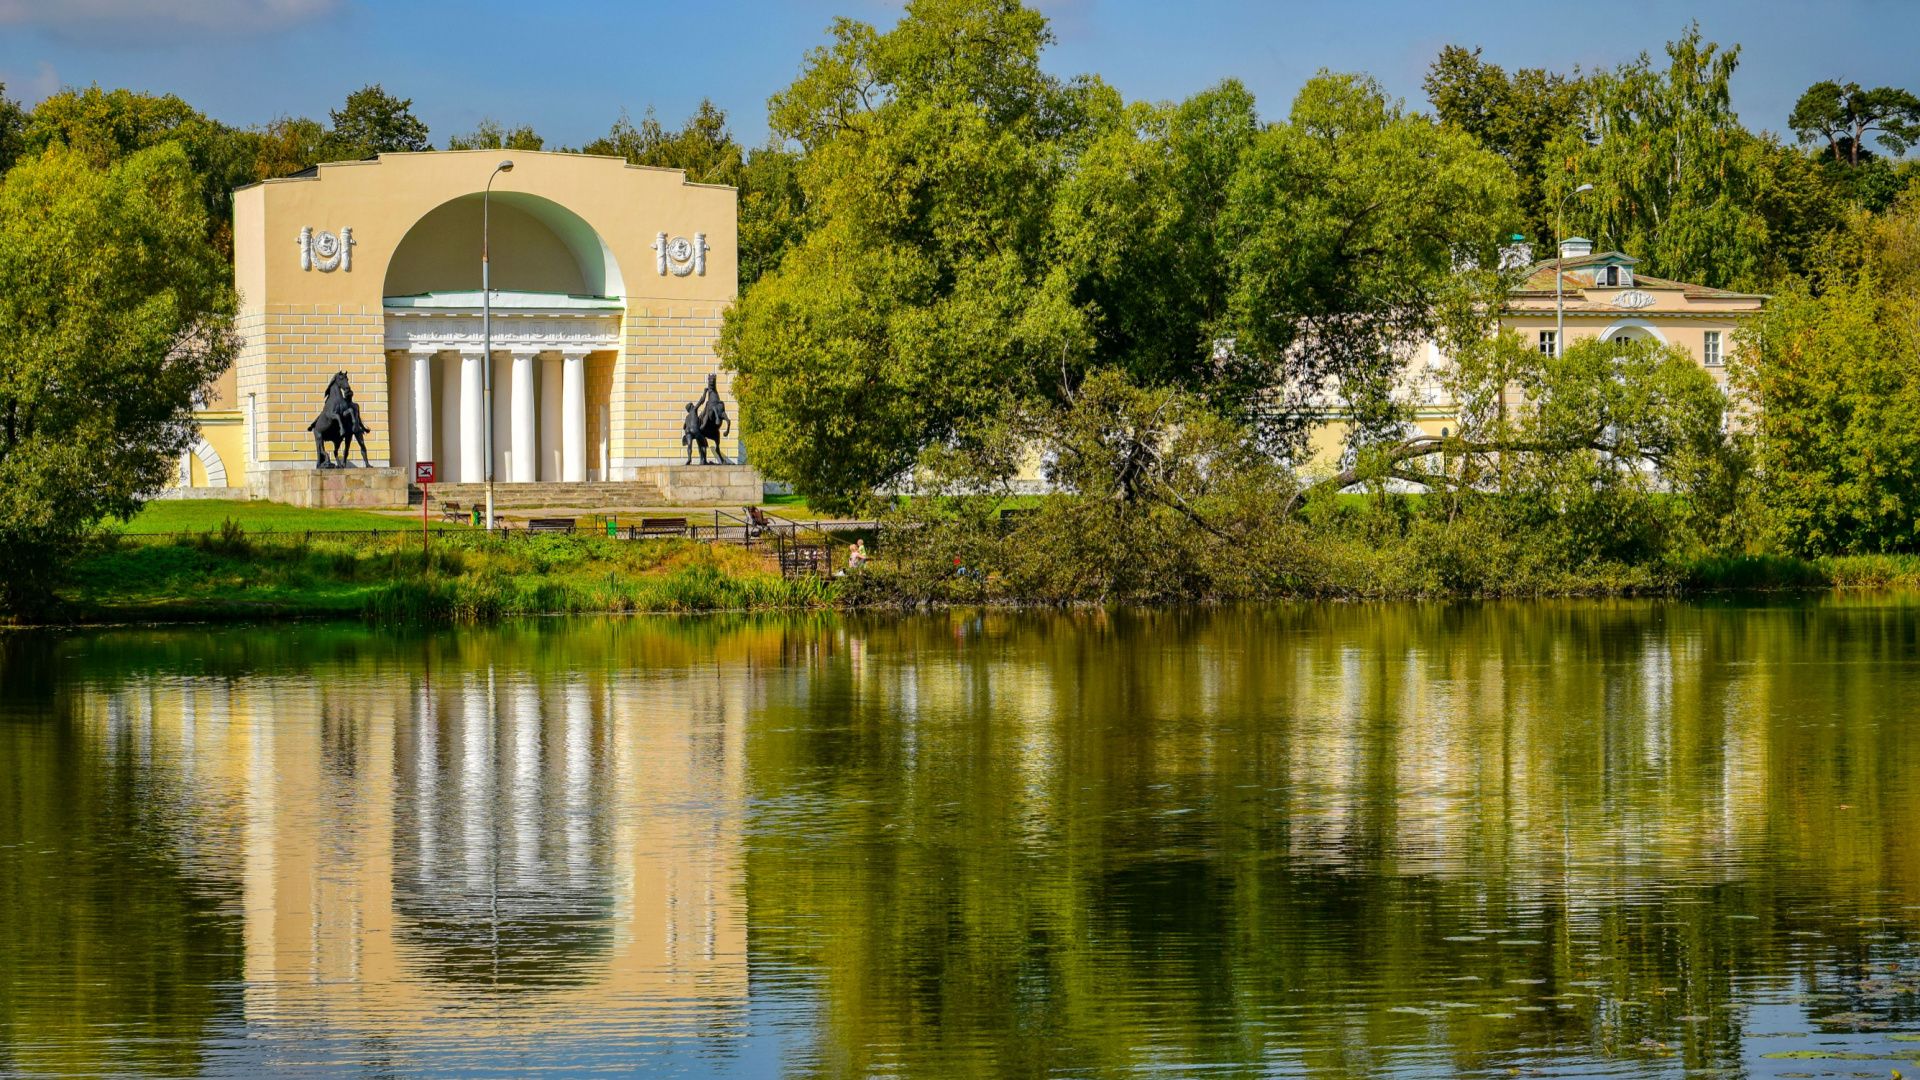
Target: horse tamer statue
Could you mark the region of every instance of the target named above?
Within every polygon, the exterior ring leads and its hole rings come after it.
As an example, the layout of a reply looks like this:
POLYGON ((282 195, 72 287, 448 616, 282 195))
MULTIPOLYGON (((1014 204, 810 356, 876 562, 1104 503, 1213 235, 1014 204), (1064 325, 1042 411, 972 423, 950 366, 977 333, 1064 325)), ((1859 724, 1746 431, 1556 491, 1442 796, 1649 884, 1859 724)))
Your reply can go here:
POLYGON ((720 449, 720 438, 730 433, 731 423, 723 400, 717 391, 716 376, 709 373, 705 389, 697 402, 687 404, 682 440, 687 449, 686 464, 692 464, 693 448, 698 447, 702 464, 710 464, 707 454, 707 445, 710 440, 719 464, 731 464, 720 449))
POLYGON ((368 430, 363 421, 345 371, 339 371, 329 381, 322 410, 308 428, 314 434, 317 459, 316 467, 321 469, 350 467, 348 452, 352 443, 358 441, 364 467, 370 467, 364 437, 368 430), (334 444, 331 456, 326 446, 327 442, 334 444))

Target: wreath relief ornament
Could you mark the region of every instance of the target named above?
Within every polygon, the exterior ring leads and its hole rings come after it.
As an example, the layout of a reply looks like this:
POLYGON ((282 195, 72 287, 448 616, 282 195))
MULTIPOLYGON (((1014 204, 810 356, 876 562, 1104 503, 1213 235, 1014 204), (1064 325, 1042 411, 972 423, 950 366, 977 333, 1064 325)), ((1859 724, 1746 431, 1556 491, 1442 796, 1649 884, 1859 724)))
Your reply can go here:
POLYGON ((709 248, 703 233, 696 232, 690 242, 685 236, 675 236, 670 239, 665 231, 656 233, 656 239, 653 246, 656 252, 656 266, 658 274, 664 275, 670 272, 676 276, 704 275, 706 267, 706 254, 709 248))
POLYGON ((297 241, 300 251, 301 267, 303 271, 319 270, 328 273, 338 269, 351 271, 351 249, 355 242, 351 227, 343 227, 338 236, 327 230, 315 231, 311 226, 302 226, 297 241))

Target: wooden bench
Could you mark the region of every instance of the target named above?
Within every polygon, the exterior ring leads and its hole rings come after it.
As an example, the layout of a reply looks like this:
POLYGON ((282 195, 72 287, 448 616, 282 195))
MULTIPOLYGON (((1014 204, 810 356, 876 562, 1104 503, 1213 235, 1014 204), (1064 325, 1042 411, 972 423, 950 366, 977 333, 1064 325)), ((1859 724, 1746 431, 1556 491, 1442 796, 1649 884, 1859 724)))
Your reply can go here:
POLYGON ((686 537, 689 533, 689 521, 683 517, 676 518, 643 518, 639 524, 628 528, 628 539, 640 539, 662 537, 686 537))
POLYGON ((527 521, 525 531, 531 533, 572 533, 576 531, 577 525, 577 519, 565 518, 532 518, 527 521))
POLYGON ((458 523, 467 521, 468 515, 458 503, 442 502, 442 521, 458 523))
POLYGON ((827 552, 821 545, 795 544, 781 547, 779 551, 780 570, 784 578, 802 575, 824 575, 827 571, 827 552))

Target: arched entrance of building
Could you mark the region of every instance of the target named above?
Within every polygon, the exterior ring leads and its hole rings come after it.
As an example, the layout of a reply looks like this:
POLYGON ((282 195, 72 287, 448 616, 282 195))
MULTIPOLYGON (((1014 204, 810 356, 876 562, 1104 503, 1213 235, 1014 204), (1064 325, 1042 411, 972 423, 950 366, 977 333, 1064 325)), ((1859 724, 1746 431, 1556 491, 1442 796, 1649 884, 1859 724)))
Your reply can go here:
POLYGON ((1601 335, 1601 340, 1623 345, 1649 340, 1665 344, 1666 338, 1659 328, 1649 321, 1637 318, 1620 320, 1608 326, 1601 335))
POLYGON ((494 477, 500 482, 581 481, 606 477, 611 418, 610 401, 627 290, 620 266, 603 238, 585 220, 555 201, 523 192, 494 193, 486 213, 491 265, 491 356, 486 352, 482 318, 481 269, 482 195, 462 195, 427 212, 408 230, 388 264, 383 293, 389 400, 393 403, 392 464, 408 468, 416 461, 435 460, 442 480, 476 484, 486 478, 486 430, 491 419, 494 477), (491 375, 494 414, 486 416, 483 389, 491 375))

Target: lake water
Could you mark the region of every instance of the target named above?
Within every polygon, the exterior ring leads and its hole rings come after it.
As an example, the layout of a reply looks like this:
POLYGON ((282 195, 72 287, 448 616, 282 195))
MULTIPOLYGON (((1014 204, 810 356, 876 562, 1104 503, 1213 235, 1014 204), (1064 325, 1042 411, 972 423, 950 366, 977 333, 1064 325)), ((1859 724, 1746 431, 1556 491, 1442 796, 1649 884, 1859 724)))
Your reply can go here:
POLYGON ((1279 606, 1203 612, 584 620, 411 635, 355 626, 152 629, 0 637, 0 1075, 640 1075, 664 1076, 1888 1076, 1920 1059, 1920 606, 1881 597, 1748 605, 1627 602, 1457 606, 1279 606))

